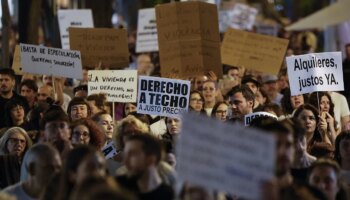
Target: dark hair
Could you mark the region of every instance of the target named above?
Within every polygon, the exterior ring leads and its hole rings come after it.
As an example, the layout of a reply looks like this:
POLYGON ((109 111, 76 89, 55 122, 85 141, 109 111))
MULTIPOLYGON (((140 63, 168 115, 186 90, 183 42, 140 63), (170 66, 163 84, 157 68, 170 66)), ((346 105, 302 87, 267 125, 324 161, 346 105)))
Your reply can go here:
POLYGON ((336 138, 335 143, 335 147, 334 158, 340 165, 341 163, 340 146, 341 141, 346 140, 350 140, 350 131, 342 131, 336 138))
POLYGON ((253 119, 250 125, 251 127, 255 127, 264 131, 271 133, 271 132, 281 134, 292 134, 294 131, 293 127, 293 123, 291 120, 287 119, 280 121, 278 121, 274 118, 269 117, 265 116, 267 117, 262 117, 253 119))
MULTIPOLYGON (((291 93, 290 89, 286 89, 281 100, 281 107, 283 108, 284 112, 287 116, 287 114, 292 114, 294 110, 291 103, 291 93)), ((308 96, 305 94, 303 94, 304 103, 306 103, 308 99, 308 96)))
POLYGON ((0 75, 7 75, 13 79, 15 79, 15 73, 13 69, 9 68, 0 68, 0 75))
MULTIPOLYGON (((198 90, 192 90, 190 93, 189 98, 191 98, 191 95, 194 94, 199 94, 199 95, 203 102, 203 106, 201 111, 200 112, 200 113, 205 114, 206 114, 206 111, 204 109, 205 102, 204 97, 200 91, 198 90)), ((190 105, 189 108, 190 111, 194 111, 194 110, 190 105)))
POLYGON ((89 115, 91 114, 91 110, 89 105, 85 98, 81 97, 74 97, 69 103, 67 110, 68 115, 70 120, 71 120, 71 110, 73 106, 78 105, 85 105, 87 106, 88 114, 89 115))
MULTIPOLYGON (((123 118, 127 116, 125 112, 126 106, 127 104, 131 104, 137 107, 137 103, 126 103, 124 104, 123 105, 122 116, 123 118)), ((129 112, 129 114, 130 114, 130 113, 129 112)))
POLYGON ((283 113, 281 106, 275 103, 269 103, 265 105, 264 105, 262 110, 266 112, 268 112, 268 110, 271 110, 276 113, 277 117, 279 117, 284 114, 283 113))
POLYGON ((319 117, 318 119, 319 114, 318 110, 313 105, 309 104, 304 104, 300 106, 295 112, 293 117, 296 118, 300 115, 303 110, 310 110, 314 115, 316 119, 316 124, 320 123, 319 122, 319 117))
POLYGON ((150 115, 146 114, 137 113, 136 111, 134 112, 130 112, 129 115, 133 115, 134 116, 142 122, 148 125, 149 126, 150 126, 152 121, 152 117, 150 115))
POLYGON ((107 100, 106 95, 102 93, 98 93, 100 94, 92 94, 87 97, 87 101, 95 101, 95 103, 96 107, 97 107, 102 110, 104 109, 105 104, 107 100))
POLYGON ((224 101, 220 101, 216 103, 213 108, 211 113, 211 117, 215 117, 214 118, 216 117, 216 112, 219 106, 223 104, 228 106, 229 108, 229 105, 224 101))
POLYGON ((38 87, 35 81, 33 80, 28 79, 23 81, 20 83, 20 88, 21 90, 23 86, 25 86, 32 90, 36 93, 37 93, 38 89, 38 87))
POLYGON ((253 104, 255 100, 255 96, 251 90, 247 85, 238 85, 234 87, 228 92, 227 96, 228 95, 229 96, 233 96, 235 94, 240 92, 247 101, 253 101, 253 104))
POLYGON ((93 115, 91 118, 94 122, 98 123, 101 119, 102 115, 111 115, 111 114, 104 110, 102 111, 101 111, 93 115))
POLYGON ((150 134, 136 134, 132 135, 129 135, 126 139, 126 143, 130 141, 138 141, 142 143, 142 148, 145 154, 149 156, 149 155, 153 155, 156 156, 157 159, 156 164, 158 164, 162 157, 162 150, 163 152, 162 146, 159 140, 150 134))
POLYGON ((89 146, 85 145, 79 145, 79 146, 73 149, 69 152, 67 156, 66 161, 62 169, 62 173, 58 187, 58 195, 56 199, 68 199, 72 191, 75 184, 70 178, 72 172, 76 173, 79 166, 84 160, 87 156, 96 153, 95 149, 89 146))
POLYGON ((12 99, 6 103, 5 106, 5 112, 4 114, 6 118, 5 125, 6 123, 6 126, 10 127, 14 126, 13 121, 11 115, 11 110, 16 107, 19 106, 21 106, 23 108, 24 112, 24 121, 26 121, 26 117, 25 119, 26 113, 26 108, 23 102, 16 99, 12 99))
MULTIPOLYGON (((330 95, 326 92, 313 92, 309 97, 308 103, 312 105, 316 108, 320 108, 319 107, 321 100, 322 97, 325 96, 329 99, 330 103, 329 115, 330 114, 334 119, 334 104, 330 95), (319 102, 318 100, 319 98, 319 102)), ((335 121, 335 127, 336 127, 338 122, 335 121)))
POLYGON ((73 129, 77 126, 82 125, 86 126, 89 130, 90 134, 90 142, 89 144, 93 146, 97 149, 99 150, 104 146, 106 138, 104 133, 97 124, 93 120, 89 119, 80 119, 78 120, 73 122, 70 126, 73 135, 73 129))
POLYGON ((50 122, 57 121, 63 121, 69 123, 69 119, 68 115, 64 112, 62 108, 58 107, 55 106, 54 108, 50 108, 44 115, 42 119, 40 121, 40 129, 43 130, 45 129, 45 125, 50 122))

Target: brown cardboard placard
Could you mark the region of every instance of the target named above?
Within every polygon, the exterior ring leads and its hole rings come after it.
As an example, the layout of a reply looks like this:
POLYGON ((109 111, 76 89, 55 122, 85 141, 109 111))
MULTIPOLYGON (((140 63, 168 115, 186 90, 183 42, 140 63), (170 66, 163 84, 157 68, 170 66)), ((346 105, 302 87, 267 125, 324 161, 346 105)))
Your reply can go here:
POLYGON ((216 5, 196 1, 191 2, 179 2, 159 5, 156 7, 156 11, 159 51, 160 57, 161 73, 162 77, 171 77, 175 74, 180 78, 187 78, 191 76, 207 74, 210 71, 214 71, 218 77, 222 77, 222 69, 220 53, 220 38, 218 26, 218 17, 216 5))
POLYGON ((129 58, 128 43, 127 34, 126 30, 122 29, 102 28, 69 28, 70 50, 78 50, 81 52, 83 67, 94 68, 98 66, 101 61, 103 68, 116 69, 121 69, 125 68, 129 66, 129 58))
POLYGON ((271 74, 277 75, 281 67, 289 41, 289 40, 270 36, 262 35, 254 33, 242 31, 229 28, 226 32, 221 48, 222 63, 233 66, 242 66, 248 69, 252 69, 263 72, 271 74))
POLYGON ((16 75, 22 75, 25 73, 22 70, 21 65, 20 48, 20 47, 21 46, 17 45, 16 44, 15 49, 12 65, 12 68, 14 71, 16 75))

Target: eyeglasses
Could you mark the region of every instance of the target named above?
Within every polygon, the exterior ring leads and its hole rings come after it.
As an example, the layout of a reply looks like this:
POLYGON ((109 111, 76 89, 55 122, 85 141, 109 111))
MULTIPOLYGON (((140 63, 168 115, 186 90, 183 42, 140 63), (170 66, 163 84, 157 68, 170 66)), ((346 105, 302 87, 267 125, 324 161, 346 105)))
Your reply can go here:
POLYGON ((83 133, 77 132, 73 132, 73 135, 71 135, 75 138, 82 138, 80 137, 85 138, 89 138, 90 136, 91 135, 87 132, 81 132, 83 133))
POLYGON ((26 142, 26 140, 17 138, 8 138, 8 142, 12 143, 16 143, 25 144, 26 142))
POLYGON ((201 99, 191 98, 190 101, 193 101, 199 103, 203 103, 203 100, 201 99))

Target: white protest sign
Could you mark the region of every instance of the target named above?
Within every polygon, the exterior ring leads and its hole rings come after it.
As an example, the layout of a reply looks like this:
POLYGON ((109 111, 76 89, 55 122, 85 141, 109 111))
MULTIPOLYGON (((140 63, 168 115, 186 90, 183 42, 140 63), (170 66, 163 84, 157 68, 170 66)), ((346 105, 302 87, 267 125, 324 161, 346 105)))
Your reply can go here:
POLYGON ((101 151, 104 155, 107 160, 112 158, 117 155, 120 151, 117 150, 113 142, 110 142, 102 148, 101 151))
POLYGON ((138 15, 138 25, 137 32, 136 51, 137 53, 146 52, 151 52, 158 51, 158 41, 157 28, 156 19, 155 8, 150 8, 146 9, 140 9, 138 15))
POLYGON ((254 25, 256 16, 258 12, 257 9, 250 7, 247 5, 238 3, 236 4, 235 4, 234 8, 229 14, 231 21, 231 28, 239 29, 244 30, 252 30, 253 26, 254 25))
POLYGON ((185 113, 182 119, 183 123, 182 132, 177 143, 177 160, 178 158, 177 170, 179 175, 182 180, 190 184, 203 186, 210 190, 215 190, 233 194, 246 199, 262 199, 260 190, 262 181, 270 180, 274 176, 275 154, 275 137, 271 134, 267 134, 251 128, 247 128, 238 124, 227 124, 205 117, 196 115, 192 113, 185 113))
POLYGON ((254 119, 261 117, 269 117, 273 118, 277 120, 278 118, 277 116, 272 114, 268 112, 257 112, 253 113, 250 114, 246 115, 245 116, 245 121, 244 119, 245 125, 245 126, 249 126, 254 119))
POLYGON ((23 71, 28 73, 50 75, 63 77, 70 78, 82 79, 82 71, 81 56, 79 51, 58 49, 59 48, 52 48, 41 46, 25 44, 20 43, 20 47, 21 65, 23 71))
POLYGON ((273 25, 263 24, 260 24, 256 25, 256 32, 260 34, 268 35, 272 36, 277 37, 278 33, 279 27, 277 24, 273 25))
POLYGON ((88 94, 105 93, 107 96, 107 101, 110 102, 125 102, 123 103, 132 102, 136 102, 137 94, 137 70, 88 70, 88 94))
POLYGON ((154 115, 166 116, 173 117, 177 117, 183 113, 187 112, 189 103, 190 81, 186 81, 173 79, 161 78, 144 76, 140 76, 139 78, 137 108, 138 113, 154 115))
POLYGON ((92 28, 94 27, 93 23, 92 12, 90 9, 83 9, 81 10, 58 10, 58 20, 60 32, 61 41, 62 49, 70 49, 69 38, 69 33, 68 28, 71 27, 77 27, 92 28))
POLYGON ((318 91, 340 91, 344 90, 343 76, 342 61, 341 52, 327 52, 325 53, 315 53, 297 56, 291 56, 286 58, 288 71, 289 82, 292 96, 307 93, 318 91))

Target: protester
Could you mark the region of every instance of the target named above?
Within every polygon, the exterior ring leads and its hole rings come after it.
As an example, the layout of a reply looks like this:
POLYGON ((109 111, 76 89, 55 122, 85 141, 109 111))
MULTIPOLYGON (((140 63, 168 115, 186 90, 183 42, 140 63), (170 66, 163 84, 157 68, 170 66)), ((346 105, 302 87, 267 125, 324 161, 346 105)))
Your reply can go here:
POLYGON ((135 103, 125 103, 123 109, 123 117, 125 117, 130 114, 130 113, 138 111, 137 110, 137 104, 135 103))
POLYGON ((202 93, 204 98, 205 103, 204 104, 204 110, 205 110, 207 115, 210 116, 213 108, 216 102, 217 92, 218 86, 216 82, 208 80, 203 83, 202 93))
POLYGON ((346 183, 350 186, 350 132, 348 131, 342 131, 337 137, 335 143, 335 155, 334 157, 336 161, 337 161, 341 168, 340 175, 342 179, 346 183))
POLYGON ((320 159, 313 163, 313 164, 310 168, 309 177, 309 181, 310 185, 314 186, 324 193, 327 198, 327 200, 346 200, 350 198, 346 186, 343 186, 339 176, 340 169, 338 164, 332 160, 326 159, 320 159))
POLYGON ((338 129, 341 128, 341 130, 350 130, 350 125, 349 127, 350 121, 350 112, 348 103, 345 97, 339 93, 333 91, 328 93, 330 94, 333 104, 334 102, 334 117, 337 122, 339 122, 338 129))
POLYGON ((165 121, 166 123, 167 128, 167 132, 161 136, 163 140, 164 140, 171 142, 174 146, 175 138, 181 134, 182 125, 182 121, 181 118, 176 118, 166 117, 165 121))
POLYGON ((281 104, 281 100, 283 96, 283 95, 279 93, 278 89, 277 80, 278 80, 277 76, 271 75, 264 75, 262 78, 262 85, 261 89, 266 93, 271 102, 275 103, 280 105, 281 104))
POLYGON ((205 75, 197 75, 194 79, 193 81, 194 83, 192 87, 192 90, 202 91, 203 90, 203 86, 204 82, 208 81, 208 77, 205 75))
POLYGON ((75 146, 81 145, 83 144, 92 146, 99 150, 105 145, 105 142, 106 138, 104 133, 96 123, 90 119, 81 119, 74 122, 70 125, 71 133, 72 133, 71 140, 72 145, 75 146))
POLYGON ((151 199, 157 199, 170 200, 174 199, 174 191, 170 186, 163 183, 159 173, 157 169, 157 166, 161 160, 162 150, 160 142, 155 138, 149 134, 136 134, 127 137, 125 141, 124 156, 125 154, 124 161, 125 165, 128 171, 126 176, 121 176, 117 178, 118 182, 124 187, 128 189, 137 193, 140 200, 151 199))
POLYGON ((21 96, 25 97, 28 103, 30 109, 32 109, 37 101, 37 97, 38 87, 35 81, 33 80, 25 80, 21 82, 20 87, 20 92, 21 96))
POLYGON ((287 88, 285 91, 281 100, 281 107, 283 108, 285 116, 288 117, 293 117, 294 113, 298 107, 309 101, 308 100, 307 95, 299 95, 291 96, 291 92, 290 89, 287 88))
POLYGON ((26 113, 23 102, 16 100, 11 100, 6 103, 5 108, 6 123, 6 127, 7 127, 17 126, 29 131, 29 126, 27 121, 26 118, 26 113))
POLYGON ((204 106, 204 101, 205 101, 203 96, 199 91, 195 90, 194 90, 190 92, 190 97, 189 110, 193 111, 194 112, 202 114, 205 113, 204 106))
POLYGON ((44 190, 44 189, 54 175, 60 171, 61 165, 61 160, 59 154, 56 149, 51 146, 47 144, 36 144, 26 152, 23 161, 21 168, 21 182, 6 188, 3 191, 17 197, 17 199, 26 200, 39 199, 44 190))
POLYGON ((0 119, 0 128, 2 128, 6 126, 6 121, 5 108, 6 103, 11 100, 16 100, 20 102, 24 107, 25 112, 29 112, 29 106, 26 99, 23 97, 19 95, 14 91, 16 82, 15 79, 15 74, 13 70, 8 68, 1 68, 0 71, 0 85, 1 83, 0 92, 0 114, 1 112, 0 119))
POLYGON ((228 118, 229 106, 226 102, 220 101, 222 102, 218 102, 214 105, 211 116, 212 117, 219 120, 223 122, 226 122, 228 118))
POLYGON ((260 83, 256 78, 251 75, 244 75, 241 82, 242 85, 246 85, 250 88, 253 93, 255 97, 253 112, 257 112, 262 111, 263 105, 264 104, 260 104, 260 103, 256 97, 258 92, 260 89, 260 83))
POLYGON ((344 91, 342 91, 342 94, 347 98, 348 104, 350 101, 350 79, 346 78, 349 77, 350 77, 350 43, 349 43, 345 45, 345 57, 342 64, 343 64, 343 68, 344 86, 344 91))
POLYGON ((47 85, 42 85, 44 86, 40 86, 38 90, 38 96, 37 98, 39 102, 47 102, 49 98, 50 100, 48 101, 55 101, 55 99, 54 92, 52 87, 47 85))
POLYGON ((255 98, 253 93, 248 86, 242 85, 241 86, 237 86, 233 88, 232 89, 229 93, 230 99, 230 103, 232 106, 232 120, 234 121, 238 121, 236 120, 243 122, 244 120, 244 116, 253 112, 253 110, 255 98))
POLYGON ((103 111, 94 115, 91 119, 95 122, 96 122, 98 126, 102 129, 105 135, 106 139, 107 142, 111 141, 113 135, 114 129, 114 122, 111 116, 108 112, 104 111, 103 111))
POLYGON ((268 112, 278 117, 278 118, 282 118, 283 115, 284 117, 284 114, 282 110, 281 106, 277 105, 279 104, 271 103, 269 103, 265 105, 264 104, 263 111, 268 112))
POLYGON ((78 97, 74 97, 69 103, 68 107, 67 112, 69 115, 70 121, 73 122, 79 119, 82 119, 89 118, 91 114, 91 110, 88 103, 87 102, 84 98, 78 97))
POLYGON ((325 152, 324 154, 328 154, 328 150, 333 148, 332 147, 333 141, 331 136, 328 135, 326 130, 326 126, 327 124, 320 120, 319 113, 318 115, 318 110, 316 108, 309 104, 306 104, 299 106, 299 108, 295 111, 294 118, 300 120, 302 124, 303 128, 305 128, 306 131, 306 135, 307 147, 309 153, 317 157, 322 157, 326 155, 319 155, 319 153, 323 154, 319 148, 323 149, 325 152), (317 148, 319 152, 315 152, 316 150, 317 148), (324 149, 328 147, 331 147, 328 149, 324 149))
POLYGON ((103 111, 107 111, 106 104, 107 99, 105 94, 92 94, 87 97, 87 101, 89 105, 91 110, 91 114, 94 115, 98 113, 103 111))

